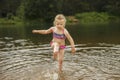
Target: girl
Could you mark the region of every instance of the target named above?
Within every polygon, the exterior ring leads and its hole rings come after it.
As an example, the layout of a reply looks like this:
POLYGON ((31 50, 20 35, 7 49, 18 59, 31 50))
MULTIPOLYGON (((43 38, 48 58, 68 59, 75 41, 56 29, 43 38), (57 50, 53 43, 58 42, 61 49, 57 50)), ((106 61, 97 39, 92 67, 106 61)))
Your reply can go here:
POLYGON ((65 43, 65 41, 66 37, 69 41, 71 45, 71 50, 74 55, 75 51, 75 48, 73 39, 67 30, 68 29, 65 29, 66 20, 64 16, 65 15, 59 14, 55 17, 54 22, 54 26, 50 28, 47 30, 34 30, 31 32, 41 34, 46 34, 53 33, 53 38, 51 42, 50 43, 50 44, 53 49, 53 58, 58 60, 59 66, 59 72, 63 71, 62 70, 62 64, 64 56, 64 49, 66 48, 65 43))

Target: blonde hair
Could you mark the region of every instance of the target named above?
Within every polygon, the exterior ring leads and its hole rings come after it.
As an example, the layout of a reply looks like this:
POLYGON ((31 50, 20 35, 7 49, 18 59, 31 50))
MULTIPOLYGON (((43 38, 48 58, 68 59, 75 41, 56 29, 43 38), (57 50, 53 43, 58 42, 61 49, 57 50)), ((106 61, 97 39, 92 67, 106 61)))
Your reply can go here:
POLYGON ((55 26, 58 21, 62 22, 64 24, 64 28, 66 24, 66 19, 64 15, 63 14, 59 14, 57 15, 56 16, 53 23, 54 25, 55 26))

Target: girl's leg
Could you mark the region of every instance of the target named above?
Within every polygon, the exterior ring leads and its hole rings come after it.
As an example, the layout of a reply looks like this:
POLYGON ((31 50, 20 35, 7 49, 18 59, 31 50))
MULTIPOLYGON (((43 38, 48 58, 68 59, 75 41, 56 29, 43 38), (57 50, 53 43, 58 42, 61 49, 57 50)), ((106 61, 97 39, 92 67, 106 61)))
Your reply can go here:
POLYGON ((52 44, 53 50, 53 58, 56 59, 57 59, 57 55, 59 54, 59 44, 55 42, 52 44))
POLYGON ((59 72, 63 71, 62 70, 62 65, 64 57, 64 49, 60 49, 58 56, 59 69, 59 72))

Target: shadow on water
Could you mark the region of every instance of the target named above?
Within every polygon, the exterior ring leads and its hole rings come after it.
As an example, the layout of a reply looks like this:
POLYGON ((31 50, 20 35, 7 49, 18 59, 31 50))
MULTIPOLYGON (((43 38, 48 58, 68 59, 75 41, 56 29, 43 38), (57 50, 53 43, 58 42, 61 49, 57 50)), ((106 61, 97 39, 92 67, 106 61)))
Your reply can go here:
POLYGON ((120 36, 119 38, 120 30, 120 26, 115 26, 115 25, 111 27, 109 26, 102 26, 95 28, 97 27, 92 26, 82 27, 84 26, 75 25, 77 26, 73 26, 67 27, 67 28, 73 37, 75 41, 76 45, 76 55, 72 55, 71 56, 69 44, 67 46, 64 59, 63 67, 63 71, 62 73, 58 73, 58 64, 57 62, 52 60, 52 50, 49 44, 49 42, 51 39, 51 35, 41 35, 33 34, 31 33, 32 29, 42 29, 38 27, 40 26, 35 27, 33 26, 27 26, 23 27, 19 26, 0 26, 0 80, 120 80, 120 36))

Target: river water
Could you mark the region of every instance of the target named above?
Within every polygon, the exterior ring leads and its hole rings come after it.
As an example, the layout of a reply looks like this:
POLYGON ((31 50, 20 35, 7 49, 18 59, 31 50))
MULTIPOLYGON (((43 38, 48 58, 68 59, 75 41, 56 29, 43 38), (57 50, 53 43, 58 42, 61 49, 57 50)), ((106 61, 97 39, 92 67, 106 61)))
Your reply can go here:
POLYGON ((76 54, 75 55, 71 55, 70 49, 71 50, 69 43, 67 41, 67 47, 65 50, 65 55, 63 65, 63 71, 62 73, 58 73, 58 64, 57 62, 52 60, 52 50, 49 44, 49 43, 51 39, 51 35, 44 35, 32 34, 31 31, 33 29, 40 29, 38 25, 37 27, 32 26, 28 27, 29 26, 20 27, 22 26, 16 26, 6 25, 2 26, 1 24, 0 29, 0 80, 120 80, 120 36, 119 38, 120 30, 120 26, 109 27, 105 27, 107 26, 97 28, 95 27, 82 27, 78 25, 74 26, 70 26, 68 29, 75 41, 76 50, 76 54))

